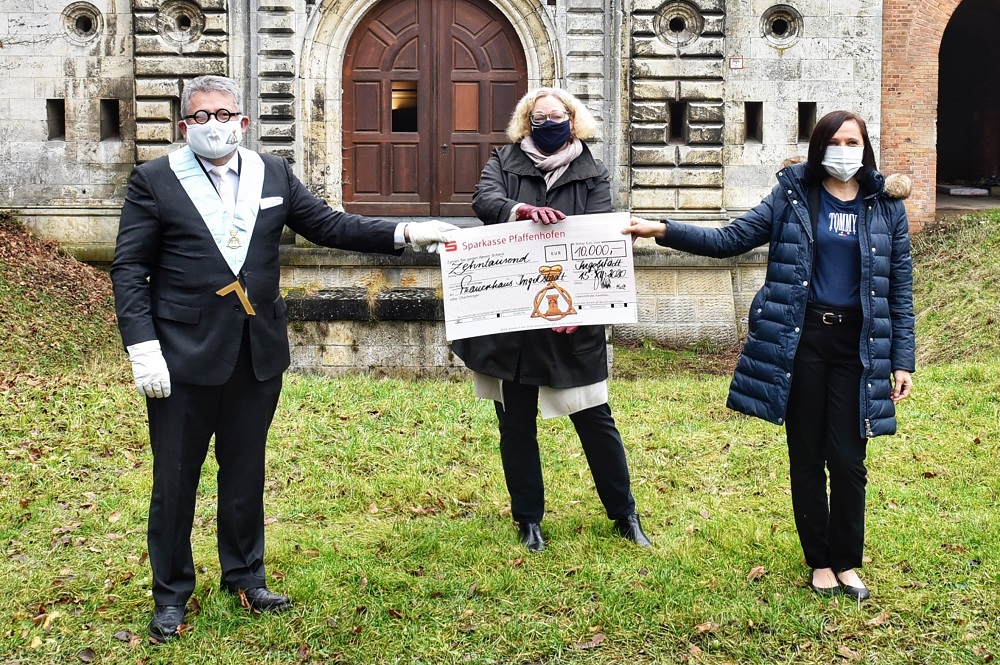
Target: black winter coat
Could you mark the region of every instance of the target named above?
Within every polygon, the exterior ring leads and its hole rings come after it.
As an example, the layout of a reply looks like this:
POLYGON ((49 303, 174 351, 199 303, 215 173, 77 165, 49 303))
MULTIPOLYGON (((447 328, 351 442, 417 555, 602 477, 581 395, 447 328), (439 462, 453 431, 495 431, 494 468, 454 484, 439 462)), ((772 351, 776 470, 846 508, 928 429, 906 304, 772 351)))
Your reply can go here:
MULTIPOLYGON (((589 385, 607 379, 607 352, 604 326, 582 326, 572 334, 556 333, 546 329, 496 334, 452 341, 452 349, 468 368, 480 373, 510 381, 517 375, 520 383, 561 388, 589 385)), ((550 207, 569 215, 603 213, 612 211, 608 170, 594 158, 585 144, 583 153, 573 161, 553 187, 547 190, 543 175, 516 143, 494 150, 482 173, 473 198, 473 209, 485 225, 506 222, 513 207, 518 203, 550 207)), ((566 230, 566 222, 560 222, 560 228, 566 230)))
MULTIPOLYGON (((812 216, 817 214, 815 201, 810 201, 810 178, 805 164, 795 164, 777 172, 778 184, 760 204, 723 228, 703 228, 670 221, 660 245, 715 258, 734 256, 769 242, 769 255, 764 285, 752 301, 748 322, 748 336, 732 380, 727 407, 778 424, 783 424, 792 380, 792 369, 806 310, 814 253, 812 216)), ((860 386, 861 436, 866 438, 895 433, 896 425, 890 378, 893 370, 915 371, 915 352, 911 257, 907 217, 903 203, 886 192, 884 176, 872 170, 861 182, 864 199, 857 233, 861 248, 861 302, 864 322, 858 348, 864 371, 860 386)))

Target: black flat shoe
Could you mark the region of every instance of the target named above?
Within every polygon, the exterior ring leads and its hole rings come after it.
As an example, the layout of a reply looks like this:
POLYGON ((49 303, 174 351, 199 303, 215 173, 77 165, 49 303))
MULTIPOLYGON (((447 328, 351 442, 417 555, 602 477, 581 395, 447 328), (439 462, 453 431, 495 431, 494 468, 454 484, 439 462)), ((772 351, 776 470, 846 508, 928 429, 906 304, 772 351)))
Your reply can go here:
POLYGON ((643 532, 638 514, 633 514, 626 517, 614 520, 614 530, 618 535, 631 541, 638 546, 643 547, 652 547, 652 542, 643 532))
POLYGON ((545 544, 539 522, 524 522, 518 524, 520 542, 525 545, 528 550, 535 552, 541 551, 545 548, 545 544))
POLYGON ((814 568, 810 574, 809 585, 813 592, 821 596, 830 597, 837 596, 842 593, 842 589, 838 579, 838 585, 831 587, 821 587, 816 585, 814 579, 816 570, 814 568))
POLYGON ((279 612, 291 608, 291 600, 286 596, 272 592, 266 587, 256 587, 243 590, 243 594, 245 597, 250 609, 262 612, 279 612))
POLYGON ((869 599, 871 595, 869 589, 863 586, 861 587, 850 586, 842 582, 838 575, 838 580, 842 588, 844 594, 855 598, 859 601, 869 599))
POLYGON ((177 638, 179 626, 183 623, 185 608, 181 605, 155 605, 152 618, 148 626, 149 636, 158 642, 165 642, 177 638))

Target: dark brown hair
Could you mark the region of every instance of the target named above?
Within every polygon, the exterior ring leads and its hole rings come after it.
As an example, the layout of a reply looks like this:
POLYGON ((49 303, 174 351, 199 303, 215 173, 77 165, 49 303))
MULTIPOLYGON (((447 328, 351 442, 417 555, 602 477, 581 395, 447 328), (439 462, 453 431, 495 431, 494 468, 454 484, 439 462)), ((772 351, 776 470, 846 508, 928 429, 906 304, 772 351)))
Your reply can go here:
POLYGON ((861 179, 871 170, 876 170, 877 166, 873 149, 869 137, 866 124, 863 118, 856 114, 845 110, 837 110, 824 115, 817 123, 810 137, 807 162, 811 176, 822 180, 829 176, 822 164, 826 149, 830 141, 845 121, 853 120, 858 124, 863 138, 863 166, 854 177, 861 179))

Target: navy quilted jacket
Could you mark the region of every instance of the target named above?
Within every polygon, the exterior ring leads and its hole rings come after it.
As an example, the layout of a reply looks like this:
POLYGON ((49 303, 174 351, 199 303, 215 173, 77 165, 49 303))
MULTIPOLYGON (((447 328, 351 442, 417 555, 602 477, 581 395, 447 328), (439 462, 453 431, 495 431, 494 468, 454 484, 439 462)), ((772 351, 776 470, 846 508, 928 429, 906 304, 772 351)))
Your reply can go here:
MULTIPOLYGON (((761 203, 723 228, 705 228, 670 221, 660 245, 714 258, 732 257, 769 242, 769 256, 764 284, 753 300, 749 311, 748 335, 731 384, 727 407, 778 424, 784 424, 794 359, 803 325, 813 262, 813 229, 808 208, 809 176, 804 163, 783 168, 777 175, 778 183, 761 203)), ((872 170, 861 184, 864 193, 862 213, 858 221, 858 236, 861 247, 861 296, 864 319, 859 349, 864 370, 860 387, 862 438, 895 433, 896 425, 890 378, 893 369, 915 371, 914 321, 912 299, 912 267, 907 217, 902 201, 887 194, 883 175, 872 170)))

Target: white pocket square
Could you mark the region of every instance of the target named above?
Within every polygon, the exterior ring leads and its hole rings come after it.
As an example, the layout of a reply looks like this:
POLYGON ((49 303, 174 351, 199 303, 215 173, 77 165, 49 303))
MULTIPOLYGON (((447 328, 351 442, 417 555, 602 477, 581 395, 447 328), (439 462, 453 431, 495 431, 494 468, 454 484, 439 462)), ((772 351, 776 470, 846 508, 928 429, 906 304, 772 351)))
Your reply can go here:
POLYGON ((283 197, 268 197, 260 199, 260 208, 261 210, 270 208, 279 205, 283 202, 283 197))

